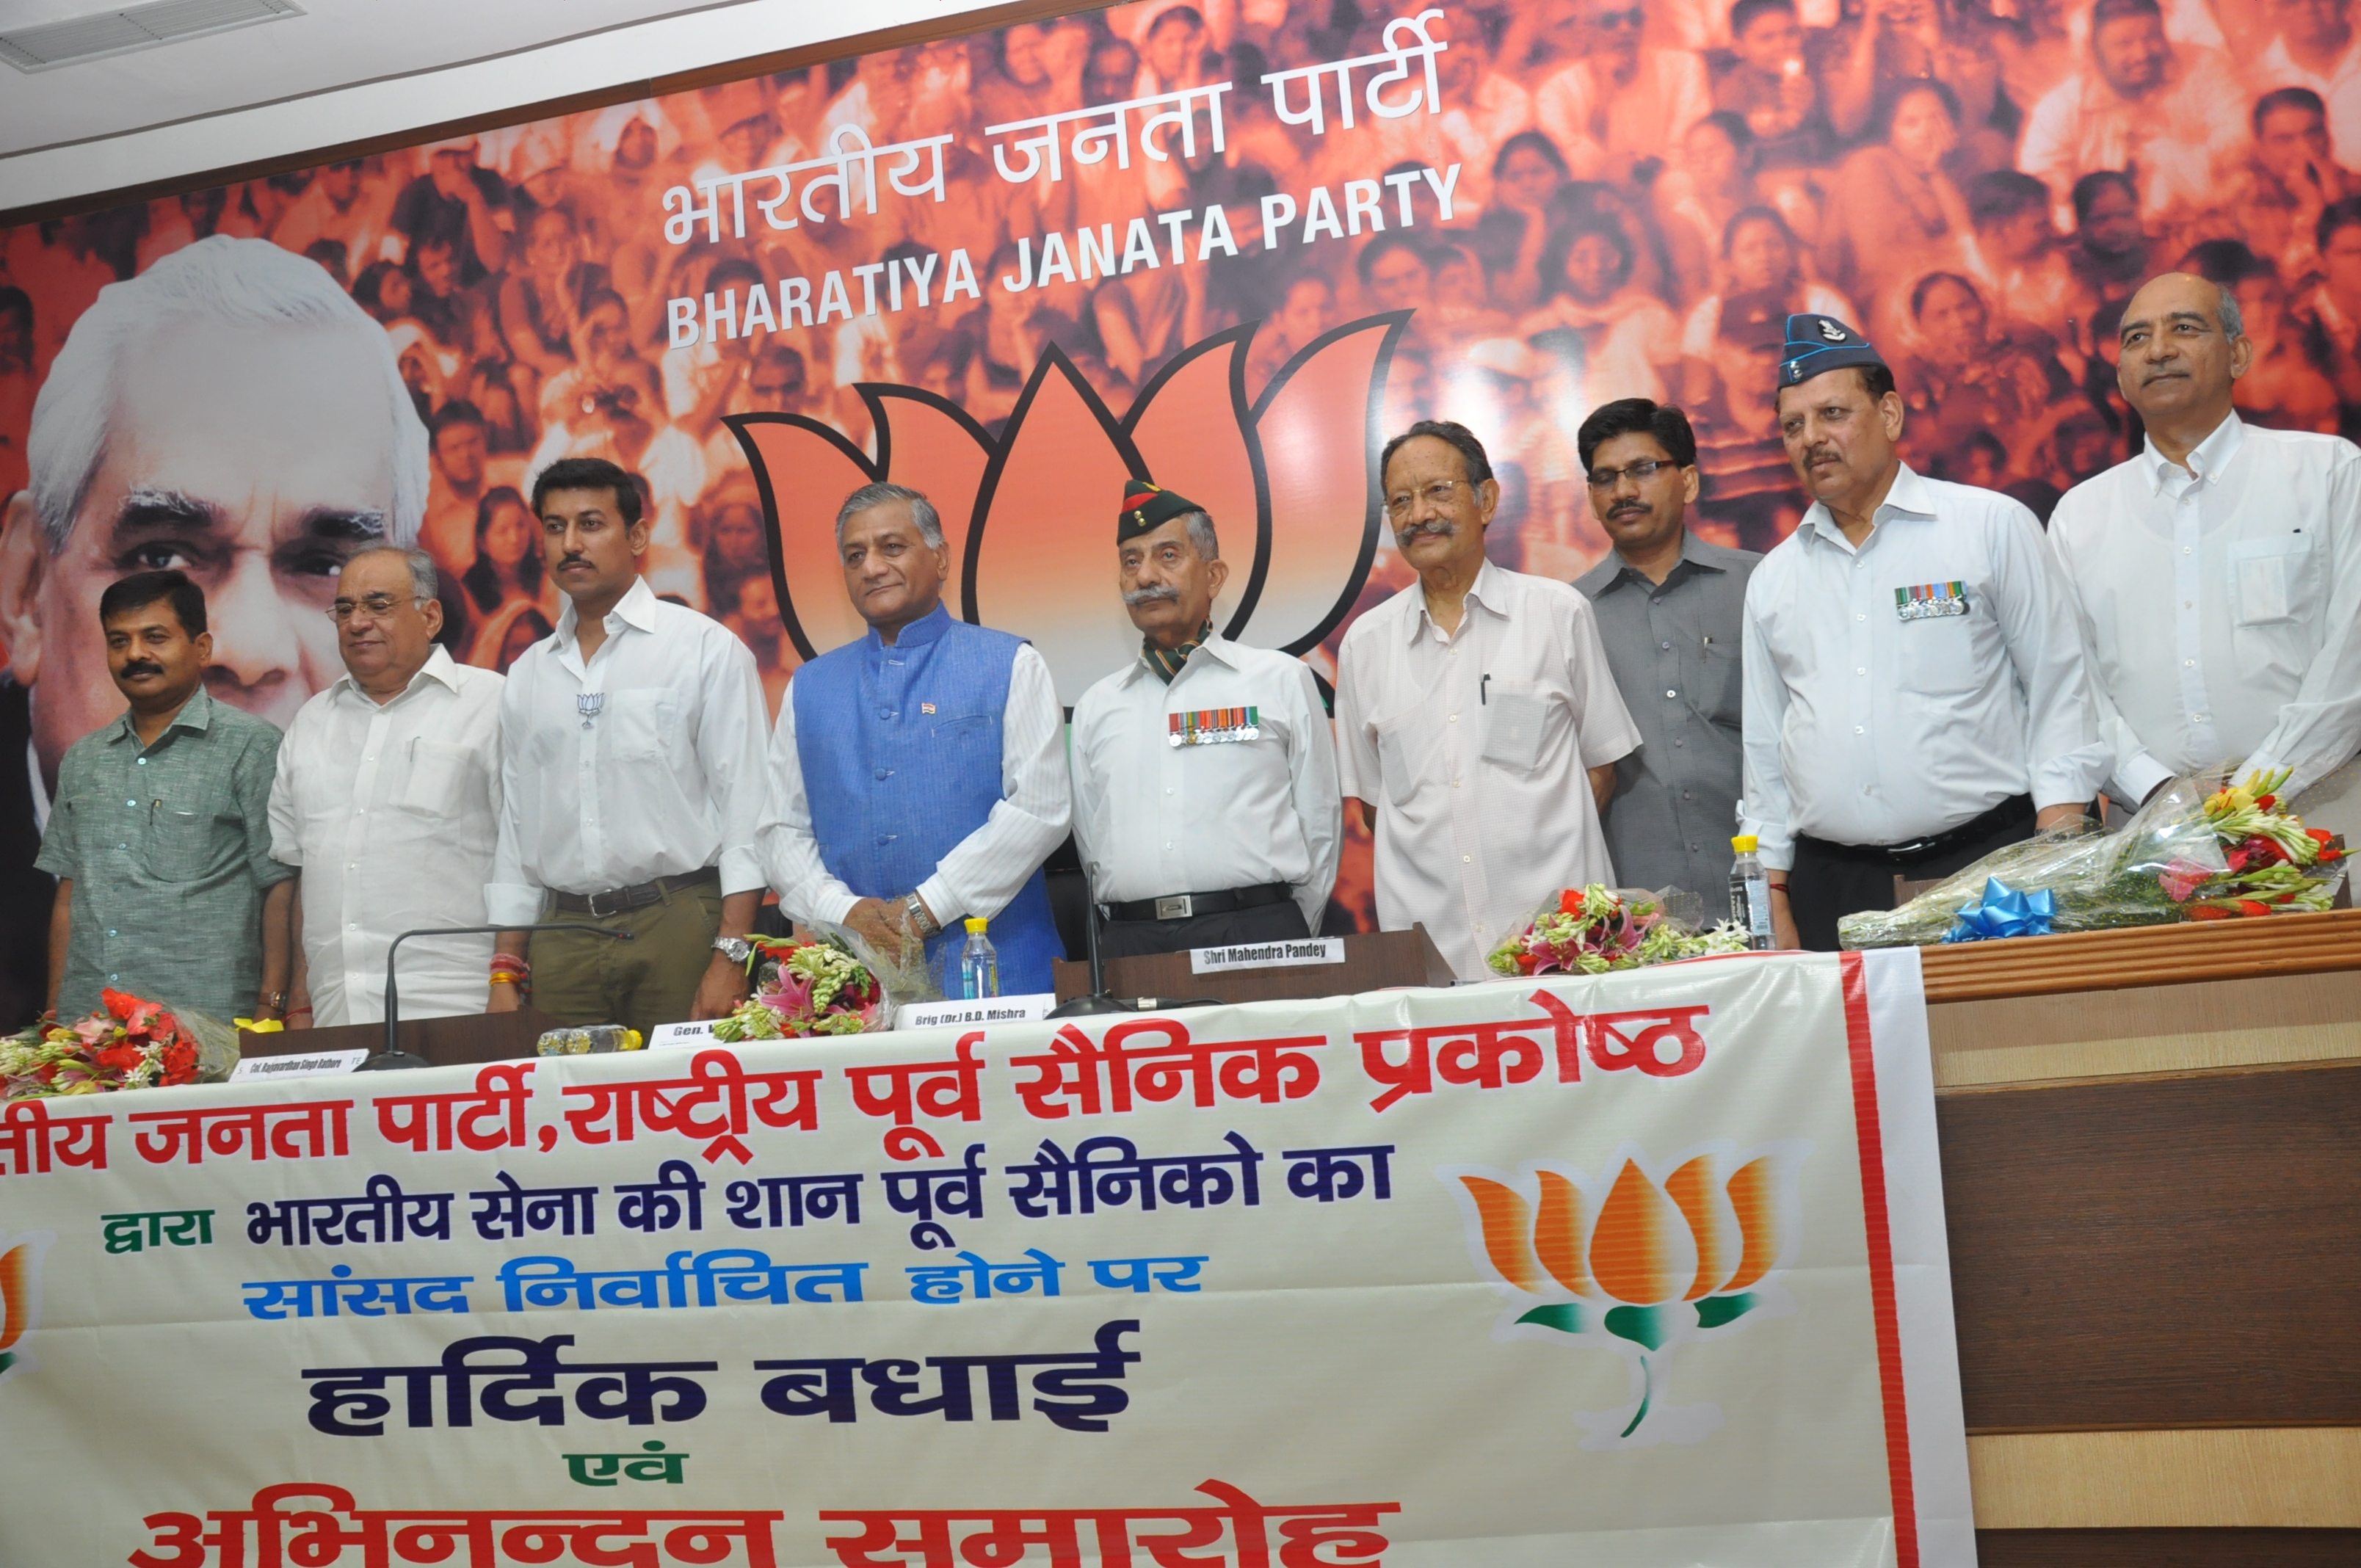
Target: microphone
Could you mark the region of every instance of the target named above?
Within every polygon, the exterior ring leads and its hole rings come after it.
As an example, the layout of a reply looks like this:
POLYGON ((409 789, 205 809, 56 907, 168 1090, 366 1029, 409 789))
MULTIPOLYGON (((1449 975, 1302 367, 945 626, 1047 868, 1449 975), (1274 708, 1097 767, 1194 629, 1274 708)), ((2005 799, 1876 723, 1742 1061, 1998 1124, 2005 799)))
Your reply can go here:
POLYGON ((1051 1019, 1135 1012, 1135 1004, 1113 997, 1106 990, 1100 940, 1099 914, 1093 887, 1086 865, 1083 870, 1086 894, 1085 925, 1091 990, 1087 994, 1071 999, 1050 1011, 1046 1016, 1051 1019))
POLYGON ((431 1066, 424 1058, 398 1047, 399 1006, 396 976, 396 953, 401 943, 413 937, 558 931, 577 931, 621 941, 635 940, 633 933, 579 923, 538 923, 521 926, 493 924, 454 927, 416 928, 399 934, 389 946, 386 970, 384 1038, 381 1048, 365 1060, 357 1070, 364 1071, 412 1069, 431 1066))

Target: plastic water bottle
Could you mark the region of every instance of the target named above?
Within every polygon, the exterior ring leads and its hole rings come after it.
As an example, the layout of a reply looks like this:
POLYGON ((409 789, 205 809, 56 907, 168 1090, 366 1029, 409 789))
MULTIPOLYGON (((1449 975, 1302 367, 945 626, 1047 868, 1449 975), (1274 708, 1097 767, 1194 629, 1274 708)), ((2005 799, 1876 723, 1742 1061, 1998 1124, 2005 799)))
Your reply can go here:
POLYGON ((961 992, 963 999, 975 1000, 999 996, 996 950, 985 933, 987 921, 980 917, 968 917, 965 922, 966 937, 960 959, 961 992))
POLYGON ((1755 835, 1738 835, 1730 840, 1736 857, 1730 875, 1730 919, 1749 933, 1749 947, 1755 950, 1770 950, 1775 944, 1769 882, 1758 856, 1759 841, 1755 835))

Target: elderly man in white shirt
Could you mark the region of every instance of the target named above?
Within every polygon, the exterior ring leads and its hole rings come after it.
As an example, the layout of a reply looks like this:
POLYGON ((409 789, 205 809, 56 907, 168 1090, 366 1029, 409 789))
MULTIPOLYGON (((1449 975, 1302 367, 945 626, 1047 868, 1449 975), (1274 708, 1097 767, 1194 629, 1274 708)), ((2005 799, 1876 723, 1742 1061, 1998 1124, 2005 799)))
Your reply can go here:
POLYGON ((1381 928, 1423 925, 1460 979, 1488 978, 1485 956, 1561 890, 1615 880, 1598 818, 1620 762, 1642 740, 1617 688, 1589 602, 1568 584, 1505 571, 1486 560, 1483 536, 1498 504, 1499 488, 1479 440, 1456 422, 1422 421, 1388 443, 1380 455, 1386 510, 1401 554, 1422 579, 1357 619, 1341 645, 1335 708, 1342 793, 1357 798, 1376 837, 1376 888, 1381 928))
POLYGON ((1894 875, 1920 881, 1949 874, 2000 847, 2081 817, 2107 769, 2069 588, 2033 514, 1999 493, 1923 478, 1899 461, 1905 408, 1884 359, 1846 324, 1824 314, 1790 315, 1776 398, 1787 455, 1814 501, 1798 529, 1757 565, 1747 588, 1744 625, 1744 832, 1755 835, 1770 878, 1779 945, 1834 950, 1843 915, 1892 906, 1894 875))
POLYGON ((1228 576, 1213 519, 1195 503, 1142 479, 1129 482, 1117 518, 1118 585, 1129 615, 1143 635, 1141 654, 1084 692, 1074 711, 1071 751, 1076 839, 1093 894, 1110 919, 1102 943, 1109 955, 1128 956, 1317 935, 1336 875, 1342 838, 1341 800, 1331 726, 1309 668, 1284 652, 1236 644, 1213 630, 1213 606, 1228 576))
MULTIPOLYGON (((306 701, 280 745, 269 803, 273 858, 303 872, 297 896, 298 959, 287 1019, 291 1028, 381 1022, 387 950, 406 929, 482 925, 500 806, 500 674, 457 664, 434 640, 443 624, 434 565, 422 551, 376 546, 346 560, 332 609, 346 674, 306 701)), ((401 949, 398 980, 406 1016, 447 1016, 485 1011, 493 937, 487 935, 412 939, 401 949)))
MULTIPOLYGON (((2247 426, 2232 409, 2234 382, 2250 367, 2254 352, 2230 291, 2198 277, 2171 272, 2146 283, 2125 311, 2118 383, 2147 431, 2143 453, 2076 487, 2059 503, 2050 529, 2083 619, 2104 732, 2115 757, 2108 794, 2133 808, 2173 775, 2221 764, 2293 772, 2282 793, 2296 797, 2361 751, 2361 449, 2337 436, 2247 426)), ((2333 794, 2296 802, 2311 825, 2361 834, 2340 778, 2333 794)))
POLYGON ((511 664, 502 703, 502 817, 488 900, 490 919, 518 927, 547 918, 631 933, 629 942, 559 933, 503 932, 492 965, 492 1011, 514 1010, 529 990, 533 1005, 568 1025, 619 1023, 645 1032, 657 1024, 724 1016, 744 997, 750 932, 764 883, 752 846, 762 799, 765 707, 756 665, 745 644, 713 620, 658 599, 637 572, 651 538, 631 477, 604 459, 569 458, 552 465, 533 483, 549 574, 569 598, 555 630, 511 664))

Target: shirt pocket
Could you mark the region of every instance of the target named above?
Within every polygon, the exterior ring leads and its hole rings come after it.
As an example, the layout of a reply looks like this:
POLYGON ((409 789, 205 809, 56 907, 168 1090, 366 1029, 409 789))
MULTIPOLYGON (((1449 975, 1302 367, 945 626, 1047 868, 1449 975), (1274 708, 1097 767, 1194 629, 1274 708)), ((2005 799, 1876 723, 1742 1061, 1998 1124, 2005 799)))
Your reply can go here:
POLYGON ((600 722, 608 727, 607 741, 609 759, 619 762, 651 763, 664 762, 675 749, 678 740, 680 703, 671 692, 655 687, 609 693, 600 722))
POLYGON ((1518 775, 1530 774, 1540 762, 1551 715, 1551 691, 1538 683, 1494 680, 1488 683, 1488 694, 1478 710, 1483 714, 1485 735, 1481 757, 1487 762, 1518 775))
POLYGON ((210 814, 175 808, 161 802, 149 807, 147 865, 149 875, 166 883, 189 883, 203 880, 214 871, 218 858, 217 817, 210 814))
POLYGON ((1420 709, 1414 708, 1374 724, 1384 792, 1388 799, 1397 806, 1407 807, 1420 791, 1421 774, 1437 744, 1436 736, 1420 731, 1420 709))
POLYGON ((1727 644, 1705 642, 1699 650, 1694 695, 1696 710, 1708 721, 1737 731, 1741 726, 1743 697, 1743 664, 1741 646, 1734 641, 1727 644))
POLYGON ((1977 654, 1977 622, 1981 620, 1984 591, 1982 584, 1969 584, 1966 588, 1965 612, 1901 620, 1895 629, 1899 685, 1904 691, 1924 696, 1958 696, 1980 691, 1984 683, 1977 654))
POLYGON ((446 819, 459 815, 472 786, 480 782, 481 763, 474 751, 463 746, 419 738, 412 742, 409 774, 397 804, 404 809, 434 819, 446 819))
POLYGON ((2264 626, 2309 620, 2312 604, 2312 551, 2308 541, 2299 534, 2232 542, 2227 550, 2231 605, 2235 623, 2243 627, 2264 626))

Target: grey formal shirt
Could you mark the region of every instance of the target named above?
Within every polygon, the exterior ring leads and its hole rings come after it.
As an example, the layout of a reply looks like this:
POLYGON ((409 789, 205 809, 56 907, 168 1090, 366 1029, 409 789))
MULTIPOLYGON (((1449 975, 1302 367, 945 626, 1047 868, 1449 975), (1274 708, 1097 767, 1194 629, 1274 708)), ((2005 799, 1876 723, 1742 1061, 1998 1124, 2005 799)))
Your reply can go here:
POLYGON ((1601 639, 1622 699, 1643 737, 1642 748, 1621 759, 1604 830, 1620 884, 1653 890, 1678 886, 1705 896, 1708 916, 1718 916, 1730 872, 1742 769, 1742 632, 1745 587, 1760 554, 1709 543, 1685 532, 1681 558, 1659 586, 1611 553, 1574 585, 1592 602, 1601 639))
POLYGON ((152 745, 141 747, 128 714, 74 742, 60 766, 59 784, 37 865, 74 883, 69 948, 58 1013, 68 1021, 98 1009, 104 987, 230 1019, 256 1004, 261 967, 260 913, 264 891, 297 873, 271 858, 269 806, 281 732, 267 721, 214 699, 201 687, 152 745))

